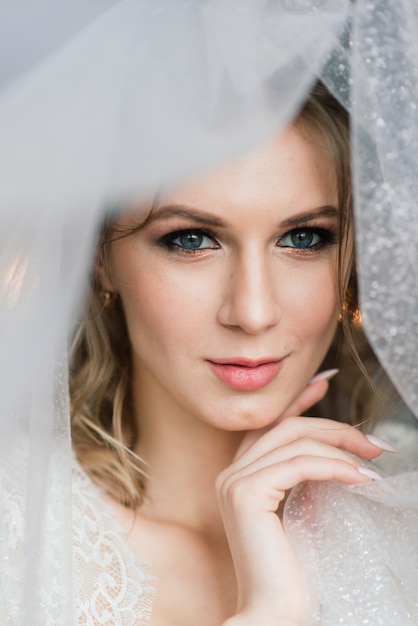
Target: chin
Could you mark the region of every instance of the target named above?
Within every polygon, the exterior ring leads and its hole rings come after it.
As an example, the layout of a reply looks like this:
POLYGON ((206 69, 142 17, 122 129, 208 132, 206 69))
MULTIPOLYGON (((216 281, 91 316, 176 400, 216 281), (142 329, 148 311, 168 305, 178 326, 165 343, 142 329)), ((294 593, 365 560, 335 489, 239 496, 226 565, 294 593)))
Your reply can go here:
POLYGON ((286 409, 284 408, 278 411, 274 410, 270 407, 254 407, 236 408, 228 410, 219 411, 219 416, 215 425, 219 429, 227 431, 244 431, 261 429, 269 426, 279 419, 281 414, 286 409))

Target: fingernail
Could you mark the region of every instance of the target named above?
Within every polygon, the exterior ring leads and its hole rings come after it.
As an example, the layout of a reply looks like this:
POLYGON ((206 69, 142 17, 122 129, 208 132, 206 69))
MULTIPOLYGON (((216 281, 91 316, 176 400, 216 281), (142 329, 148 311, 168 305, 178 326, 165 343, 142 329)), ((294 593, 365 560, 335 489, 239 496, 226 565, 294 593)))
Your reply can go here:
POLYGON ((358 472, 374 480, 381 480, 382 476, 375 471, 369 468, 361 466, 360 466, 358 467, 357 468, 358 472))
POLYGON ((382 449, 383 450, 391 452, 398 452, 397 448, 395 447, 389 442, 375 435, 369 434, 367 434, 366 437, 372 444, 382 449))
POLYGON ((310 380, 309 384, 313 384, 319 381, 324 380, 329 380, 336 375, 339 371, 339 369, 330 369, 321 372, 317 374, 310 380))

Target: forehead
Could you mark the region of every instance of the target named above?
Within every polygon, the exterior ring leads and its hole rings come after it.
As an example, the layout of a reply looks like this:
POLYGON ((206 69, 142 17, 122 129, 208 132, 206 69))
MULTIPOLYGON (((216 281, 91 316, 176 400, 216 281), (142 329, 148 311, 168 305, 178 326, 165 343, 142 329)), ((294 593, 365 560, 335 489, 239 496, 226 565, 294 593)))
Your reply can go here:
POLYGON ((326 204, 337 206, 337 190, 335 168, 330 148, 322 135, 305 124, 299 124, 290 128, 253 152, 191 181, 173 188, 162 191, 158 202, 160 206, 168 203, 185 204, 213 211, 227 211, 235 208, 263 210, 272 207, 294 207, 299 211, 326 204))
POLYGON ((158 221, 168 207, 185 207, 204 212, 216 221, 228 222, 236 220, 255 221, 262 215, 266 221, 276 223, 290 218, 297 213, 308 213, 317 207, 329 206, 339 210, 336 169, 331 148, 323 134, 305 122, 299 122, 252 152, 216 169, 175 186, 160 188, 154 197, 128 206, 120 215, 120 222, 125 226, 135 227, 144 220, 158 221))

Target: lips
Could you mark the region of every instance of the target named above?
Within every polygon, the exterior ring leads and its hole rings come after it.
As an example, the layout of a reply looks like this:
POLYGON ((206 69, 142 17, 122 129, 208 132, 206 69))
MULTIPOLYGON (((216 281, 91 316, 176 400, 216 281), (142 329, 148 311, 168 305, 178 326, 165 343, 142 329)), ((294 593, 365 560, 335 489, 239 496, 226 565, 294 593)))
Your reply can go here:
POLYGON ((238 358, 231 360, 225 360, 209 361, 212 370, 217 378, 231 387, 243 391, 250 391, 260 389, 266 386, 277 376, 281 369, 283 364, 283 359, 271 358, 265 358, 253 360, 242 358, 238 358))

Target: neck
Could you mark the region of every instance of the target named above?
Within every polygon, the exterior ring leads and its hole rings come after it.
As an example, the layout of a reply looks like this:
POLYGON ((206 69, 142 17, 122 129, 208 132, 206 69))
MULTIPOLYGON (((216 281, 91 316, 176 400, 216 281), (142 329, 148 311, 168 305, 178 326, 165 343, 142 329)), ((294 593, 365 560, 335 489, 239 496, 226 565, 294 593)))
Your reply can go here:
POLYGON ((218 474, 231 463, 243 436, 243 432, 230 432, 217 429, 182 410, 179 406, 173 407, 172 403, 167 403, 161 395, 153 393, 148 386, 145 394, 141 384, 134 396, 134 404, 140 436, 135 450, 148 465, 148 477, 146 485, 146 500, 140 511, 145 515, 163 521, 170 521, 206 532, 224 529, 216 501, 215 482, 218 474), (151 395, 153 402, 146 402, 151 395))

